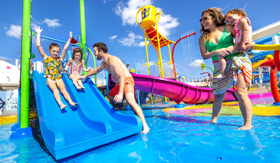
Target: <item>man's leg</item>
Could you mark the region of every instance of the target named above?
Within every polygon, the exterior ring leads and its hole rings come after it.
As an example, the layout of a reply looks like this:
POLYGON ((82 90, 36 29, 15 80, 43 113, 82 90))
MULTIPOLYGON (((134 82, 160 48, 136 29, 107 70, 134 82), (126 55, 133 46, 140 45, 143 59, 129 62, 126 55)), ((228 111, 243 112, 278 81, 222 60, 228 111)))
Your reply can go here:
POLYGON ((130 93, 125 93, 125 96, 129 105, 131 106, 134 112, 141 120, 143 125, 143 129, 141 133, 147 134, 148 133, 150 129, 147 124, 142 110, 140 106, 136 103, 134 96, 134 93, 132 92, 128 92, 130 93))

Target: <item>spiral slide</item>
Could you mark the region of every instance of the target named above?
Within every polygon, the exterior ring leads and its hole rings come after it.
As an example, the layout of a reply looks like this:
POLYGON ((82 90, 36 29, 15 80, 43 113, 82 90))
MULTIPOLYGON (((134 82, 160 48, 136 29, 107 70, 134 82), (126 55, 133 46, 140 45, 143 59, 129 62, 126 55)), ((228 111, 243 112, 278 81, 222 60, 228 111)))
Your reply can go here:
MULTIPOLYGON (((141 90, 142 91, 156 94, 167 97, 171 100, 176 102, 177 103, 183 102, 189 104, 203 104, 209 102, 213 102, 214 100, 213 90, 209 88, 196 87, 188 84, 173 80, 158 77, 145 75, 136 74, 132 74, 133 77, 135 81, 135 89, 141 90)), ((232 89, 230 89, 226 92, 225 96, 224 101, 237 101, 237 99, 232 89)))
MULTIPOLYGON (((187 104, 203 104, 209 102, 213 102, 214 100, 213 90, 209 88, 197 87, 181 82, 173 80, 158 77, 138 74, 131 73, 135 81, 135 89, 140 90, 146 92, 152 93, 167 97, 171 100, 176 102, 177 103, 183 102, 187 104)), ((234 89, 228 89, 225 95, 224 102, 234 101, 238 101, 234 93, 234 89)), ((271 92, 267 93, 263 93, 262 95, 258 94, 249 94, 249 97, 251 100, 256 99, 269 97, 273 96, 271 92)))
MULTIPOLYGON (((37 107, 41 133, 45 144, 50 153, 53 155, 56 160, 65 158, 73 155, 93 148, 102 145, 118 140, 131 135, 136 134, 142 131, 142 124, 138 116, 121 114, 112 107, 103 96, 91 80, 87 80, 84 84, 86 88, 84 92, 78 92, 69 78, 63 73, 63 80, 66 86, 66 88, 73 100, 79 104, 77 108, 71 108, 67 106, 65 114, 61 112, 58 104, 57 104, 51 91, 46 84, 46 78, 41 74, 35 71, 32 76, 37 107)), ((64 98, 61 99, 63 103, 67 104, 64 98)))

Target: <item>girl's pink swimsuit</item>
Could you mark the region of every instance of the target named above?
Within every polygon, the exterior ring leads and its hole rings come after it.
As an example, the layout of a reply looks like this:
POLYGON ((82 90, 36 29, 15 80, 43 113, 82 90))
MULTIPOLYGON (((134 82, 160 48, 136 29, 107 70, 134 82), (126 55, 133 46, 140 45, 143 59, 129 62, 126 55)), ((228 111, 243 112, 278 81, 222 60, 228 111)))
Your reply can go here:
POLYGON ((70 69, 69 75, 74 74, 74 76, 80 75, 81 70, 82 66, 82 64, 81 63, 77 64, 73 62, 75 61, 72 61, 72 63, 70 69))

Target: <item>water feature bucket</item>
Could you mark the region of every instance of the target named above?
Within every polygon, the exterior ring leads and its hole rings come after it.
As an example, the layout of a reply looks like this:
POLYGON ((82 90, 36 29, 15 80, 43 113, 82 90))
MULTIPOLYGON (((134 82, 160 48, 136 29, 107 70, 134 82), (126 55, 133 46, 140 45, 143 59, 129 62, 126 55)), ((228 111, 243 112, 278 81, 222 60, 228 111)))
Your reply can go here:
POLYGON ((150 5, 149 5, 142 7, 141 14, 142 12, 142 25, 145 29, 149 29, 151 27, 155 25, 157 10, 154 6, 150 5))

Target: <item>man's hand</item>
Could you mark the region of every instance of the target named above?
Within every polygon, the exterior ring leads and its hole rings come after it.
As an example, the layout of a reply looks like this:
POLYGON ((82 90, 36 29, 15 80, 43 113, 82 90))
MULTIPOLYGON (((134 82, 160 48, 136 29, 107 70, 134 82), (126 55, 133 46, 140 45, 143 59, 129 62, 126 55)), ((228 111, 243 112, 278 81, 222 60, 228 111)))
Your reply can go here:
POLYGON ((72 36, 72 32, 69 33, 69 37, 71 40, 72 36))
POLYGON ((123 93, 118 93, 114 98, 113 100, 118 103, 121 103, 123 99, 123 93))
POLYGON ((86 76, 81 76, 77 78, 79 79, 77 80, 82 80, 84 83, 86 76))

